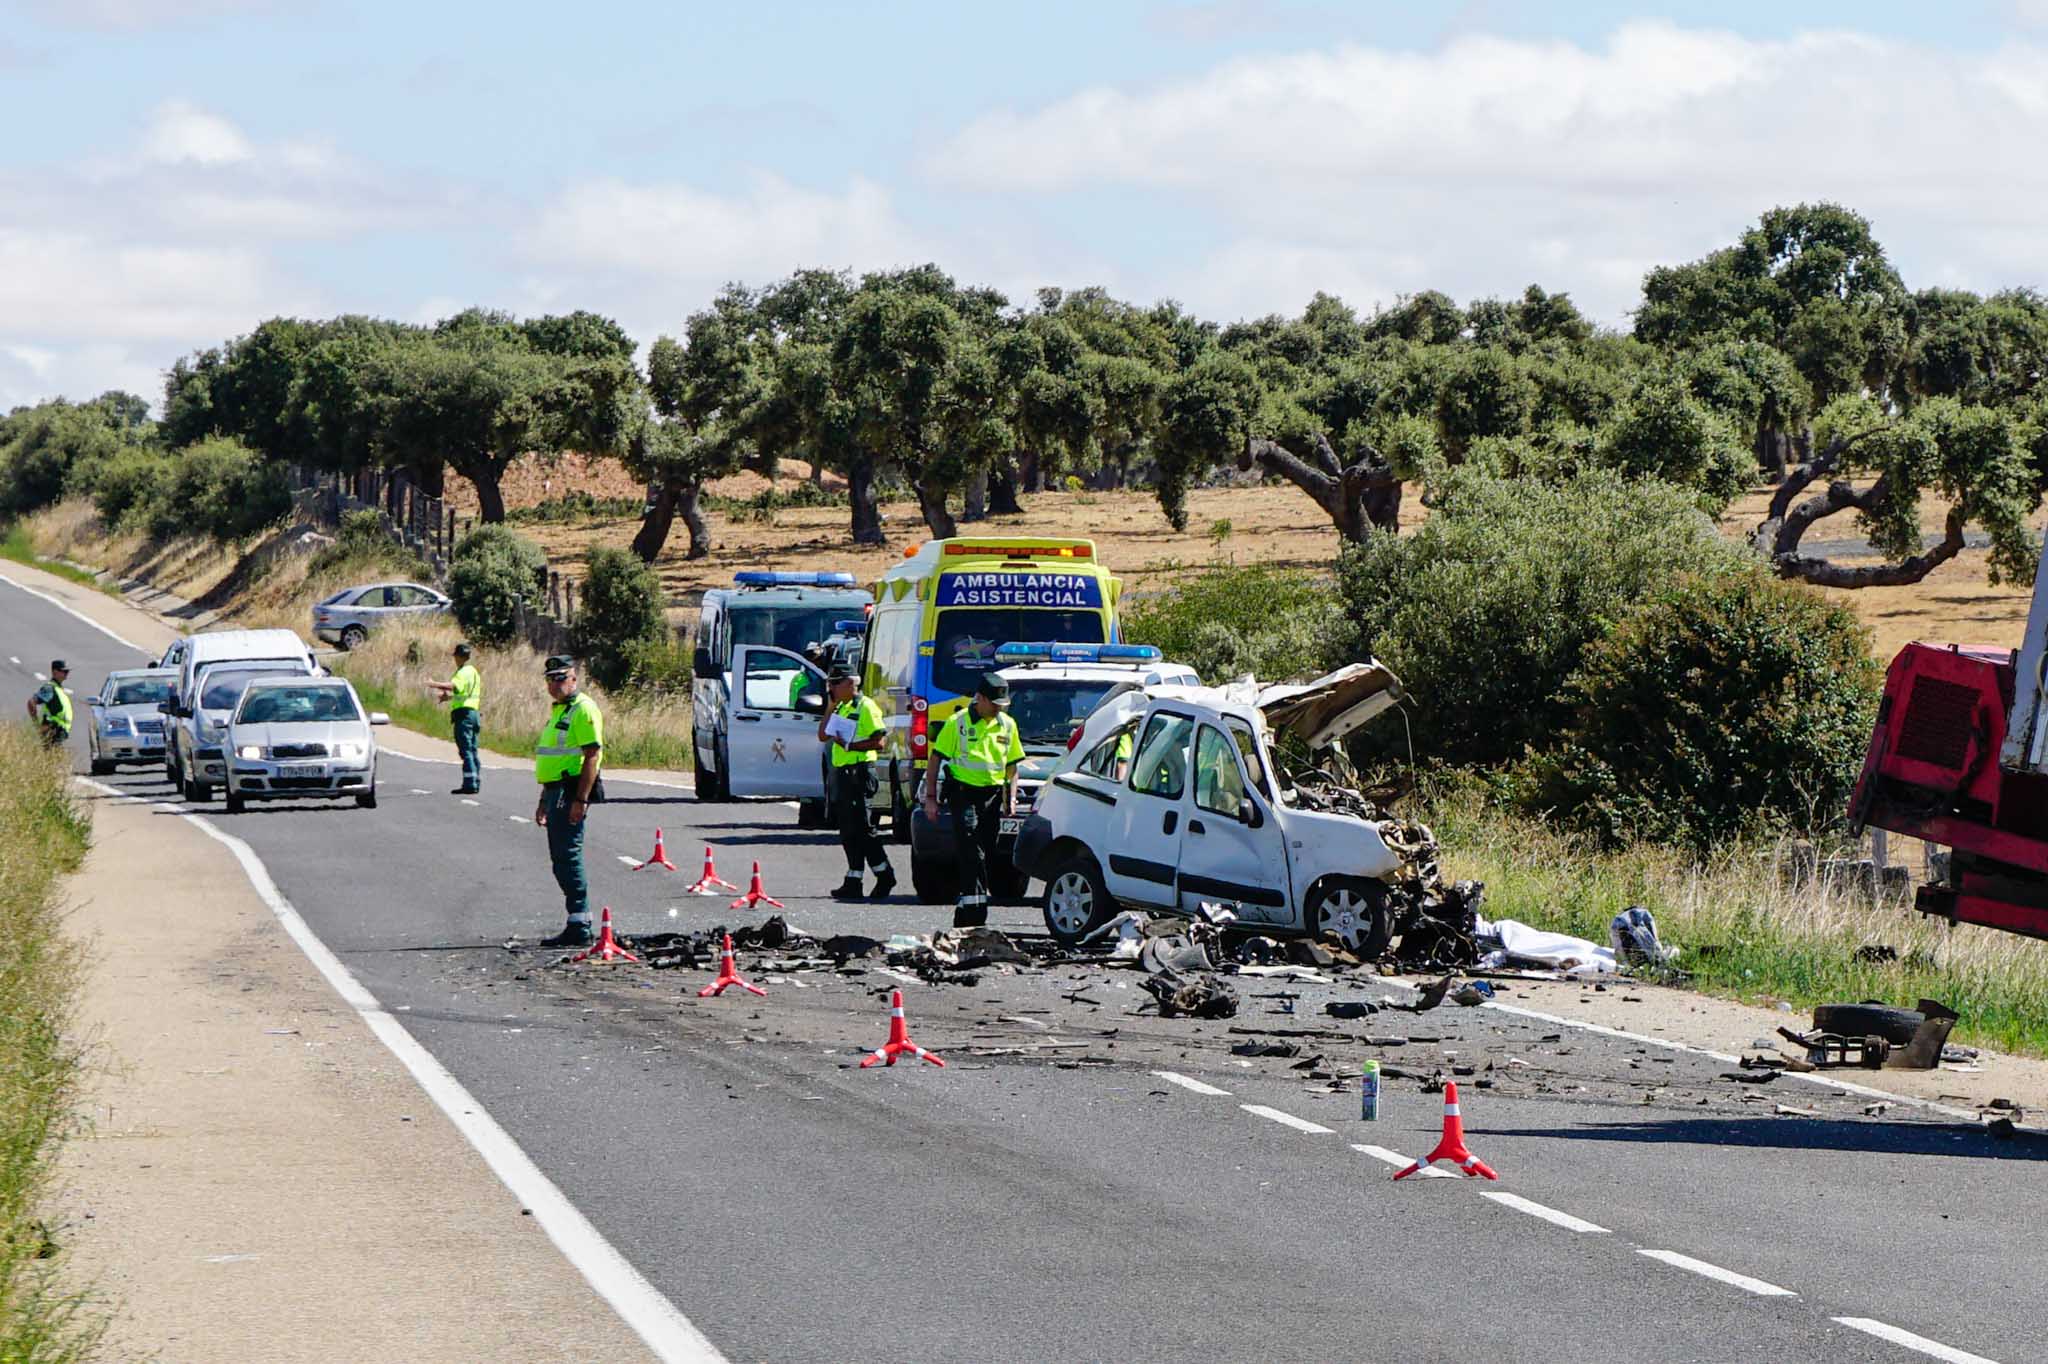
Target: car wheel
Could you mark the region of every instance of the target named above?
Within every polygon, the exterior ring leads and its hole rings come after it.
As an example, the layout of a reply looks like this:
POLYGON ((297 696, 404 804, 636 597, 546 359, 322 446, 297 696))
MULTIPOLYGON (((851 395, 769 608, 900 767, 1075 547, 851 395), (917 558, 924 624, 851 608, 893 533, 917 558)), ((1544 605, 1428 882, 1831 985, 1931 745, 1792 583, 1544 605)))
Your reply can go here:
POLYGON ((1087 934, 1107 922, 1115 913, 1116 905, 1093 858, 1085 852, 1075 852, 1058 865, 1048 878, 1042 904, 1044 919, 1049 933, 1061 946, 1072 947, 1087 934))
POLYGON ((94 757, 89 760, 89 770, 92 775, 101 776, 111 774, 117 769, 114 762, 94 757))
POLYGON ((377 795, 374 783, 369 790, 355 795, 355 801, 358 807, 366 809, 377 809, 377 795))
POLYGON ((1381 883, 1364 878, 1332 877, 1317 883, 1310 895, 1304 920, 1311 936, 1332 938, 1364 962, 1375 962, 1385 952, 1392 939, 1392 916, 1386 889, 1381 883))
POLYGON ((226 792, 225 799, 225 809, 228 814, 241 814, 245 808, 245 801, 241 795, 231 789, 226 792))
POLYGON ((202 782, 193 782, 188 784, 186 799, 190 801, 201 803, 210 802, 213 798, 213 789, 211 784, 202 782))
POLYGON ((927 859, 912 859, 911 878, 914 894, 919 902, 931 904, 948 904, 956 900, 959 892, 956 868, 927 859))
POLYGON ((359 625, 351 625, 344 628, 340 633, 339 642, 341 648, 345 650, 353 650, 362 646, 367 641, 367 632, 365 628, 359 625))
POLYGON ((698 801, 708 803, 716 800, 716 777, 715 770, 707 767, 700 761, 695 761, 693 780, 694 795, 698 801))
POLYGON ((799 802, 798 817, 798 827, 812 829, 824 827, 827 823, 825 802, 821 800, 804 800, 799 802))
POLYGON ((1008 861, 1006 852, 999 851, 996 860, 987 867, 987 874, 992 898, 1005 902, 1017 902, 1023 900, 1028 887, 1030 878, 1008 861))

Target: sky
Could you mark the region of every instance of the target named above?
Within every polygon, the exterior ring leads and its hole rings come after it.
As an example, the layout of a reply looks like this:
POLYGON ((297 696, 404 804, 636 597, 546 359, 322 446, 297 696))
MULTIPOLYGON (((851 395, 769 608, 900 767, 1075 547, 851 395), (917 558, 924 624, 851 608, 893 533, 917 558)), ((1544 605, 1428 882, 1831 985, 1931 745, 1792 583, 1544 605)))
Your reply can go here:
POLYGON ((616 1, 600 6, 440 0, 0 0, 0 398, 0 407, 122 388, 157 401, 170 362, 277 317, 368 313, 424 323, 475 304, 526 314, 588 308, 617 318, 642 343, 680 330, 724 282, 766 283, 804 266, 869 270, 929 261, 1027 303, 1038 286, 1099 286, 1142 304, 1169 297, 1214 320, 1298 311, 1320 289, 1366 312, 1431 287, 1463 301, 1544 285, 1609 325, 1626 326, 1645 270, 1715 250, 1774 204, 1831 199, 1866 214, 1910 287, 2048 288, 2048 0, 1645 3, 1526 0, 1035 0, 1034 4, 616 1))

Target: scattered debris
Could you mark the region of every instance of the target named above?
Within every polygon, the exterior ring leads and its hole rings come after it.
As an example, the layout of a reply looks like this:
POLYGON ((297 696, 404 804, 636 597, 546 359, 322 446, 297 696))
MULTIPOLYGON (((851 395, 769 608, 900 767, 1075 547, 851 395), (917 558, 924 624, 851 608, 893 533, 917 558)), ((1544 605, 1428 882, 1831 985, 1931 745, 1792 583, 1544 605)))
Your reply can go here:
POLYGON ((1469 981, 1460 988, 1453 997, 1458 1004, 1465 1007, 1475 1007, 1494 1000, 1495 990, 1487 981, 1469 981))
POLYGON ((1299 1055, 1300 1047, 1295 1043, 1277 1041, 1269 1042, 1247 1041, 1232 1046, 1230 1050, 1233 1055, 1247 1057, 1293 1057, 1299 1055))
POLYGON ((1140 983, 1157 1001, 1161 1018, 1189 1017, 1207 1019, 1234 1018, 1240 1003, 1235 993, 1212 976, 1183 977, 1171 972, 1162 972, 1148 977, 1140 983))
POLYGON ((1340 1019, 1356 1019, 1366 1017, 1379 1011, 1380 1006, 1368 1001, 1333 1001, 1325 1004, 1324 1011, 1329 1016, 1340 1019))
POLYGON ((1645 906, 1633 905, 1614 916, 1609 925, 1609 939, 1611 948, 1618 961, 1626 965, 1659 969, 1671 967, 1676 958, 1676 951, 1663 945, 1658 936, 1653 916, 1645 906))
POLYGON ((1439 1006, 1449 991, 1456 978, 1452 976, 1446 976, 1435 983, 1422 987, 1418 994, 1418 998, 1407 1008, 1414 1012, 1425 1012, 1439 1006))

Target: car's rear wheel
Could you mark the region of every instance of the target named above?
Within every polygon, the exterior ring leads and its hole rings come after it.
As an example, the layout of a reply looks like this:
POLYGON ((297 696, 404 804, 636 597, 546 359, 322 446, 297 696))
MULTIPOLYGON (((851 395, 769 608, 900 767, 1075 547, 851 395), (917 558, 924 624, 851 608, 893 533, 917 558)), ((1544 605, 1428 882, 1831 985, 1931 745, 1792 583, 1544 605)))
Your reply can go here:
POLYGON ((245 799, 240 795, 231 789, 226 792, 225 799, 225 809, 228 814, 241 814, 245 808, 245 799))
POLYGON ((94 757, 89 760, 89 769, 91 774, 96 776, 112 774, 116 769, 116 764, 111 761, 94 757))
POLYGON ((359 625, 351 625, 346 627, 341 631, 339 639, 340 646, 345 650, 353 650, 362 646, 367 641, 367 632, 365 628, 359 625))
POLYGON ((930 904, 945 904, 953 902, 959 894, 957 871, 956 867, 931 859, 913 859, 911 866, 912 886, 918 901, 930 904))
POLYGON ((826 803, 821 800, 801 800, 798 806, 798 827, 810 829, 821 828, 826 825, 826 803))
POLYGON ((1093 857, 1081 850, 1068 855, 1048 876, 1042 908, 1048 932, 1061 946, 1072 947, 1090 932, 1107 922, 1115 914, 1116 904, 1093 857))
POLYGON ((211 785, 188 779, 182 783, 182 796, 187 802, 200 803, 210 801, 212 797, 211 785))
POLYGON ((1392 938, 1392 916, 1385 885, 1367 878, 1331 877, 1319 882, 1311 891, 1305 917, 1307 929, 1314 936, 1331 938, 1363 961, 1374 962, 1387 950, 1392 938))

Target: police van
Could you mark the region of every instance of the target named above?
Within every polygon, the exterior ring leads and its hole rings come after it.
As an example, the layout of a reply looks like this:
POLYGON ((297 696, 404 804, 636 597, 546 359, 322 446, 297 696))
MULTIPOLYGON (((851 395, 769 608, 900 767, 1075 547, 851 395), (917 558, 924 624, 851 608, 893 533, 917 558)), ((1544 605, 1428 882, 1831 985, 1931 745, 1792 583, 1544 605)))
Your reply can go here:
POLYGON ((997 649, 1009 642, 1104 644, 1120 642, 1116 606, 1122 584, 1096 561, 1092 539, 977 537, 927 541, 876 580, 863 661, 863 690, 882 710, 887 738, 879 758, 877 806, 889 814, 896 838, 909 839, 911 810, 922 779, 930 738, 973 691, 979 676, 998 666, 997 649))
POLYGON ((736 574, 734 588, 707 590, 702 602, 694 652, 692 700, 696 794, 701 801, 763 796, 803 801, 806 824, 820 819, 825 794, 817 758, 817 702, 800 709, 804 696, 823 696, 824 674, 805 652, 840 633, 843 621, 864 616, 872 598, 849 573, 749 571, 736 574))

